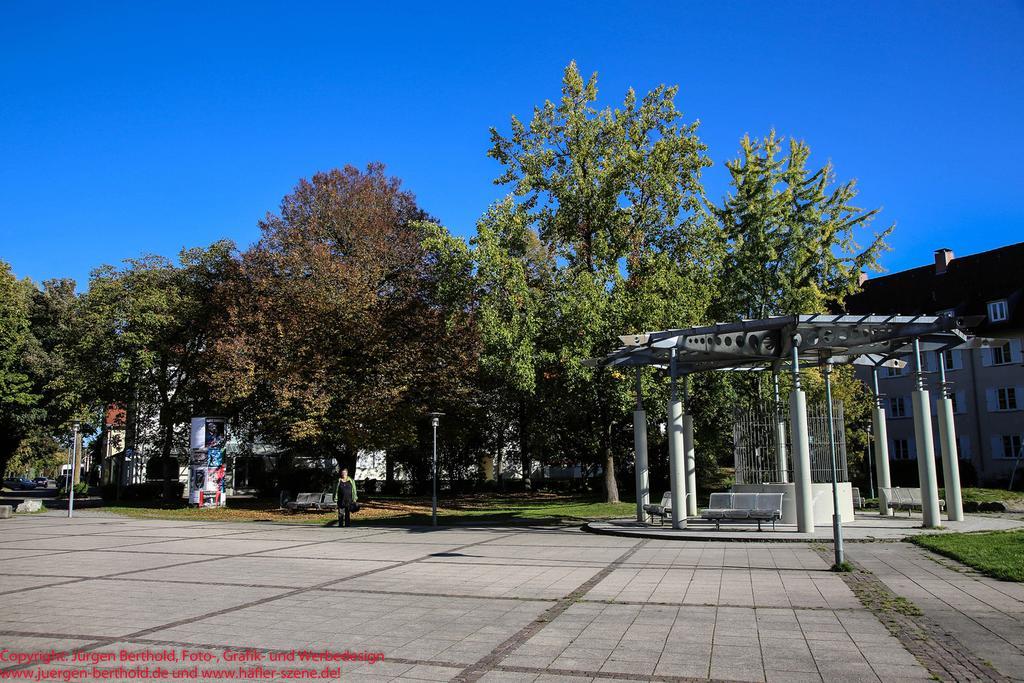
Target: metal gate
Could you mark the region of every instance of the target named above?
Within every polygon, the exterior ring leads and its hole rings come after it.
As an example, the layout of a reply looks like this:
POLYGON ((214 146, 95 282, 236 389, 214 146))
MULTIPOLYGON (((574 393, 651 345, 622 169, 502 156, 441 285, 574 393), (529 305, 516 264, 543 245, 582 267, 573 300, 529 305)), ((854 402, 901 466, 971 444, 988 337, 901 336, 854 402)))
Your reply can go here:
MULTIPOLYGON (((793 481, 792 451, 789 424, 788 405, 782 405, 778 412, 767 405, 735 410, 733 434, 735 479, 736 484, 780 483, 793 481), (785 455, 785 468, 779 466, 779 439, 785 455), (781 431, 777 426, 781 422, 781 431)), ((810 450, 811 476, 813 483, 830 483, 832 479, 827 409, 825 404, 808 405, 808 438, 810 450)), ((849 482, 846 452, 844 407, 840 400, 834 404, 837 482, 849 482)))

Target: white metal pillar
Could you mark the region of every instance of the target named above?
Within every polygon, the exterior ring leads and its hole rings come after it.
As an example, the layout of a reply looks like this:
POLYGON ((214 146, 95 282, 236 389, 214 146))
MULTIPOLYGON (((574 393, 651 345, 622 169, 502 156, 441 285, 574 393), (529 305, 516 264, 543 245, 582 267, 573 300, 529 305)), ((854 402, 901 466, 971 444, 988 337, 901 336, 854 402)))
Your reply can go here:
POLYGON ((683 422, 683 407, 677 393, 676 349, 672 348, 670 370, 671 393, 668 405, 669 462, 671 494, 672 527, 677 529, 685 528, 687 516, 687 495, 685 461, 685 452, 683 422))
POLYGON ((958 457, 952 399, 948 390, 944 355, 941 350, 937 355, 939 360, 940 380, 940 396, 937 402, 937 408, 940 448, 944 475, 944 486, 947 518, 951 521, 962 521, 964 517, 959 472, 958 457))
POLYGON ((683 431, 684 457, 686 476, 686 490, 688 494, 686 498, 687 517, 696 517, 698 513, 694 435, 693 419, 691 415, 688 382, 688 375, 684 375, 683 379, 684 395, 684 413, 682 417, 683 431))
POLYGON ((883 491, 891 488, 891 484, 889 468, 889 459, 887 443, 887 428, 885 411, 883 405, 883 400, 879 392, 878 377, 878 370, 874 369, 872 375, 873 382, 874 406, 872 410, 872 420, 876 476, 878 488, 879 514, 883 516, 891 516, 895 513, 886 503, 883 491))
POLYGON ((643 506, 650 503, 647 444, 647 428, 646 415, 642 404, 641 381, 641 367, 637 365, 636 374, 636 409, 633 414, 634 430, 635 464, 636 508, 637 521, 643 523, 647 521, 647 516, 643 506))
POLYGON ((786 438, 786 426, 780 411, 781 403, 779 383, 778 369, 774 367, 773 372, 775 435, 776 452, 776 478, 779 483, 788 483, 788 462, 786 438))
POLYGON ((806 398, 800 384, 799 365, 799 336, 795 336, 792 342, 792 360, 793 388, 790 395, 790 417, 791 439, 794 473, 796 513, 798 531, 802 533, 814 533, 814 523, 810 457, 806 405, 806 398))
POLYGON ((934 448, 929 393, 925 386, 924 374, 922 370, 919 339, 914 339, 914 354, 916 374, 916 388, 912 395, 912 402, 917 452, 917 461, 923 513, 923 527, 928 528, 938 528, 940 524, 937 483, 934 458, 934 448))

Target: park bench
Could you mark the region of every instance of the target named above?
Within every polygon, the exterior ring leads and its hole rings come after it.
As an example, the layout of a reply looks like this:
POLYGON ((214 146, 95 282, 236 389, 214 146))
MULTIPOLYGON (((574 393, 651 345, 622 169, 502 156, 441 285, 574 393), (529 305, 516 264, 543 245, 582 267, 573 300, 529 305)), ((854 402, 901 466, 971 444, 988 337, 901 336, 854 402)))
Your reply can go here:
POLYGON ((709 501, 709 507, 702 511, 701 517, 715 522, 717 531, 722 521, 756 521, 760 532, 762 521, 771 521, 774 529, 776 520, 781 519, 783 493, 711 493, 709 501))
MULTIPOLYGON (((923 505, 920 488, 891 487, 881 489, 883 500, 886 507, 895 510, 904 510, 908 511, 908 516, 915 510, 923 510, 923 505)), ((945 506, 945 500, 939 499, 939 507, 941 511, 945 506)))
MULTIPOLYGON (((672 516, 672 509, 671 500, 672 492, 668 491, 664 493, 660 504, 646 504, 642 507, 645 512, 653 517, 659 517, 661 526, 666 518, 672 516)), ((693 494, 686 493, 684 499, 689 496, 693 494)))
POLYGON ((330 493, 299 493, 294 501, 289 502, 285 505, 289 511, 308 511, 313 510, 318 511, 334 509, 335 505, 334 494, 330 493))
POLYGON ((660 505, 650 504, 643 505, 643 511, 654 517, 660 517, 660 522, 662 526, 666 516, 671 516, 671 491, 666 491, 663 496, 660 505))

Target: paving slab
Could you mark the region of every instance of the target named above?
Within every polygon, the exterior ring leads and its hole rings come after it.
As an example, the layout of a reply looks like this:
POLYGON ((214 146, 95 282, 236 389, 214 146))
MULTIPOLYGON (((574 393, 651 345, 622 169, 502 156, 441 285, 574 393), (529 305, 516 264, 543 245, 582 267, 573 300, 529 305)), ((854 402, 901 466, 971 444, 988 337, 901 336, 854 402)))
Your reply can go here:
MULTIPOLYGON (((711 537, 686 541, 594 535, 573 527, 337 528, 128 519, 85 510, 72 520, 48 513, 13 519, 0 530, 0 643, 28 651, 54 647, 96 653, 189 648, 214 654, 247 649, 267 655, 295 650, 381 652, 383 662, 345 662, 340 674, 358 680, 554 681, 707 679, 769 681, 926 680, 936 662, 914 655, 842 577, 829 571, 827 553, 808 541, 769 543, 711 537), (52 545, 36 548, 34 538, 52 545)), ((904 543, 851 543, 850 557, 919 606, 1009 676, 1024 669, 1024 589, 983 578, 904 543)), ((263 680, 288 680, 287 666, 276 661, 263 680)), ((61 665, 81 673, 83 663, 61 665)))

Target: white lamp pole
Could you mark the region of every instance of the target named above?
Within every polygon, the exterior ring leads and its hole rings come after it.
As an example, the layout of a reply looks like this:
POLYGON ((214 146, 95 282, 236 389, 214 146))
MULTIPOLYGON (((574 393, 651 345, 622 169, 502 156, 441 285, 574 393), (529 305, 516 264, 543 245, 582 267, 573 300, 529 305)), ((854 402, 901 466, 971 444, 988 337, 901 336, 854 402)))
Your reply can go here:
POLYGON ((444 413, 436 412, 431 412, 430 414, 433 433, 432 477, 432 526, 437 526, 437 430, 439 423, 439 417, 444 415, 444 413))
POLYGON ((75 474, 75 470, 78 464, 78 454, 77 450, 78 444, 78 437, 80 424, 77 420, 73 422, 73 438, 72 447, 71 468, 69 471, 68 483, 69 491, 68 514, 69 519, 73 517, 75 474))

